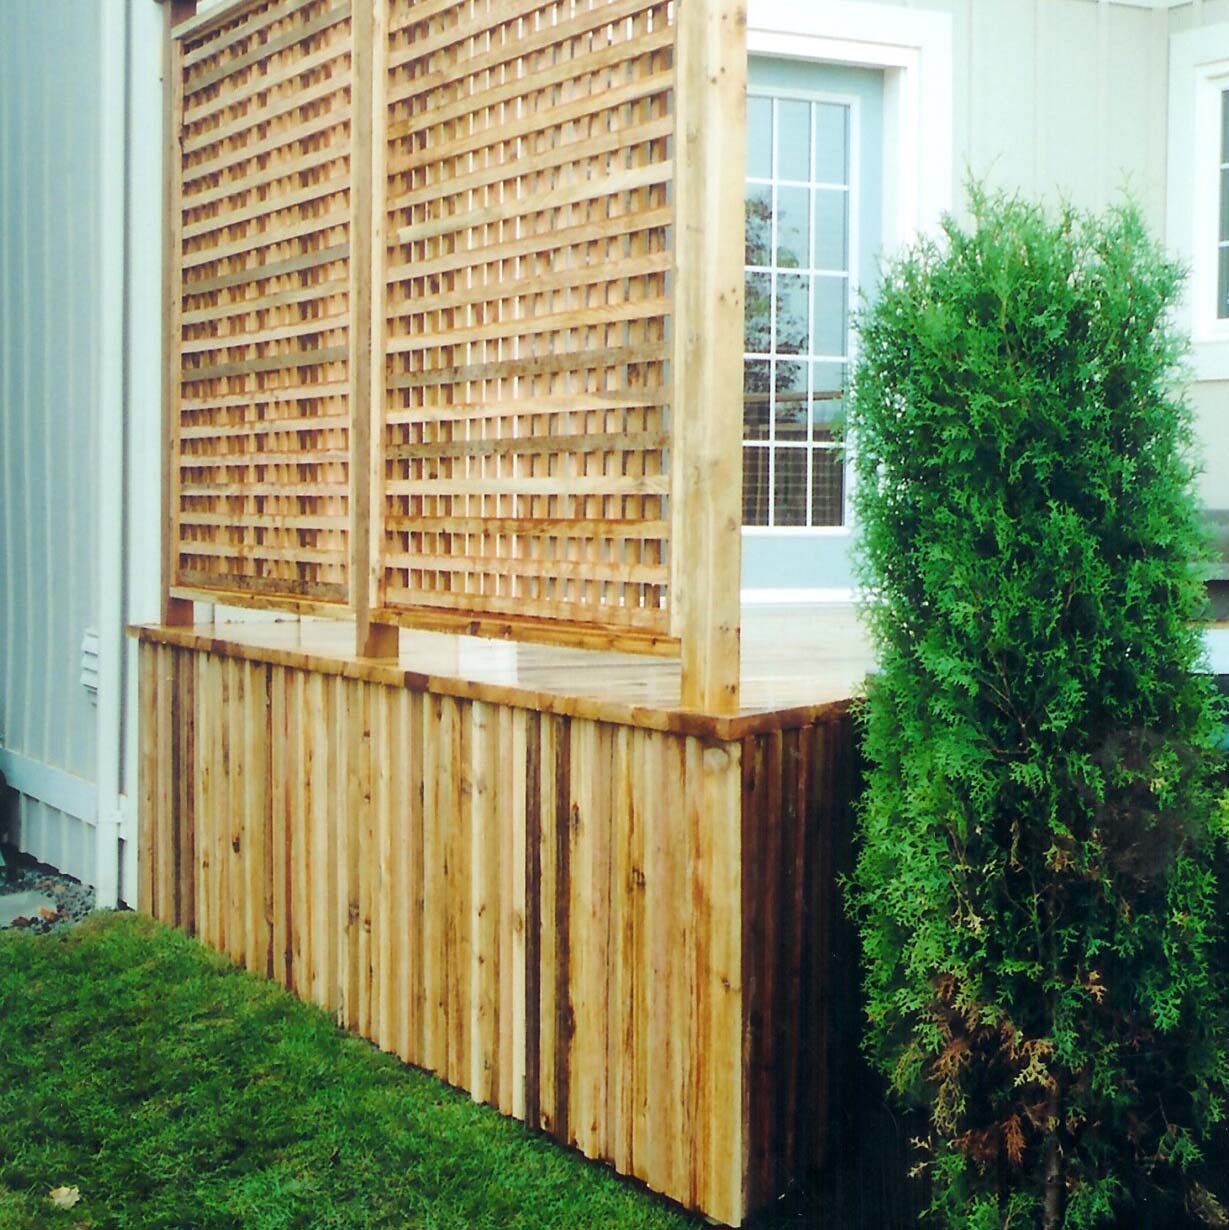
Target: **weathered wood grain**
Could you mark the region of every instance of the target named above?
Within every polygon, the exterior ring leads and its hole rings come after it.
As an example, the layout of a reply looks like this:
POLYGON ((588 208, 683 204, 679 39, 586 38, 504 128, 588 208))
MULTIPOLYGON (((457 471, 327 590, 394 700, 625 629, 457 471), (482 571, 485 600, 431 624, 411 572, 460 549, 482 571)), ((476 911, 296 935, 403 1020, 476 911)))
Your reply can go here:
POLYGON ((376 1044, 685 1204, 731 1224, 774 1198, 797 1172, 831 1157, 835 1040, 828 987, 835 975, 835 839, 849 805, 851 728, 842 714, 732 740, 644 728, 381 681, 149 642, 140 644, 140 695, 154 718, 143 729, 140 757, 142 902, 148 913, 188 930, 254 973, 276 979, 376 1044))
MULTIPOLYGON (((369 485, 350 463, 351 437, 366 446, 370 337, 371 4, 333 4, 323 0, 264 0, 179 23, 170 42, 168 105, 169 195, 166 499, 169 522, 165 584, 167 622, 185 622, 193 595, 240 604, 337 611, 351 600, 352 549, 366 557, 364 536, 352 543, 351 503, 364 505, 369 485)), ((235 874, 247 866, 240 850, 235 874)))

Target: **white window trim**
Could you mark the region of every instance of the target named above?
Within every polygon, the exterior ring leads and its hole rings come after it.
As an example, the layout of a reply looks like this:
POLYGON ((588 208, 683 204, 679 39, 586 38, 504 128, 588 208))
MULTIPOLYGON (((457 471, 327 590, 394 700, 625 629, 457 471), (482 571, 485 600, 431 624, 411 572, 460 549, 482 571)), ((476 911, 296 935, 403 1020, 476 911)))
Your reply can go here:
POLYGON ((884 214, 882 231, 884 252, 889 254, 921 232, 933 230, 953 202, 953 24, 949 14, 850 0, 826 0, 819 4, 789 0, 750 0, 748 12, 748 52, 883 70, 885 75, 884 108, 884 214))
MULTIPOLYGON (((954 129, 953 118, 953 23, 950 14, 851 0, 748 0, 748 53, 876 69, 884 71, 884 149, 882 251, 888 256, 921 233, 933 232, 953 204, 954 129)), ((743 589, 743 603, 808 603, 850 599, 846 590, 743 589)), ((777 535, 848 538, 854 531, 847 488, 845 526, 800 528, 743 527, 744 537, 777 535)))
MULTIPOLYGON (((849 108, 847 191, 849 195, 848 210, 847 301, 849 313, 853 310, 860 287, 858 210, 859 202, 861 130, 859 97, 823 90, 764 89, 748 87, 748 97, 757 94, 762 97, 798 99, 810 103, 836 103, 849 108)), ((743 537, 850 537, 852 512, 849 485, 847 481, 844 486, 841 523, 837 525, 742 525, 743 537)), ((821 446, 807 440, 784 445, 806 452, 808 470, 806 503, 808 520, 813 512, 811 457, 821 446)), ((847 333, 844 356, 816 356, 809 353, 798 358, 810 367, 815 360, 843 362, 850 371, 855 360, 851 335, 847 333)), ((783 442, 775 440, 751 443, 744 441, 743 448, 762 448, 771 454, 783 442)), ((779 361, 790 361, 790 355, 776 353, 774 341, 767 357, 779 361)), ((769 481, 770 507, 775 513, 775 492, 771 476, 769 481)), ((775 243, 771 243, 770 262, 775 260, 775 243)), ((777 182, 775 160, 770 182, 777 182)), ((758 272, 771 272, 770 268, 752 267, 758 272)), ((775 319, 772 323, 772 332, 775 339, 776 325, 775 319)), ((817 272, 812 266, 807 272, 813 275, 817 272)))
POLYGON ((1168 195, 1166 237, 1169 250, 1192 271, 1175 322, 1191 336, 1195 377, 1201 381, 1229 379, 1229 320, 1218 319, 1216 312, 1221 88, 1229 88, 1229 22, 1194 29, 1170 36, 1168 195))

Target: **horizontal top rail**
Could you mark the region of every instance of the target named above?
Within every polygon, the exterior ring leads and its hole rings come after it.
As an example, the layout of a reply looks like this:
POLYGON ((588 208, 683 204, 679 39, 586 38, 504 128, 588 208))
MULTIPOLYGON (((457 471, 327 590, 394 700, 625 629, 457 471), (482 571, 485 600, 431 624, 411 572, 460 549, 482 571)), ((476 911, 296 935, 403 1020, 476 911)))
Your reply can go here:
POLYGON ((678 664, 613 653, 586 653, 565 648, 523 648, 539 662, 555 660, 558 668, 551 672, 537 670, 537 678, 550 677, 553 684, 509 683, 480 678, 483 672, 472 665, 450 672, 440 667, 443 637, 421 632, 418 647, 407 650, 398 661, 362 658, 343 649, 343 636, 322 627, 304 636, 293 626, 282 623, 185 627, 135 626, 128 633, 142 643, 180 646, 205 653, 355 679, 413 690, 507 705, 530 710, 729 742, 760 734, 800 728, 821 721, 836 720, 849 711, 852 699, 841 695, 806 703, 786 702, 777 707, 747 708, 734 715, 701 713, 663 700, 677 683, 663 683, 650 691, 643 686, 646 669, 677 680, 678 664), (652 697, 639 702, 616 698, 633 686, 652 697))

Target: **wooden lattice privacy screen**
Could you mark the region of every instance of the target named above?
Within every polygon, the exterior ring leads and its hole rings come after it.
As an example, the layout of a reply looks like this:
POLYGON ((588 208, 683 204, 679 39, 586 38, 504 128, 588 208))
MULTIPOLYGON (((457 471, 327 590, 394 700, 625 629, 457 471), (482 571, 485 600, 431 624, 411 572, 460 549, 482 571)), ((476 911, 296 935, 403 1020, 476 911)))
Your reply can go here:
POLYGON ((170 315, 168 485, 172 524, 167 591, 180 598, 357 612, 361 621, 455 626, 561 638, 605 631, 614 645, 664 652, 737 638, 739 371, 741 324, 741 124, 745 62, 740 0, 247 0, 177 25, 171 44, 170 315), (712 593, 722 569, 736 613, 712 593))
POLYGON ((180 157, 171 222, 180 275, 170 323, 180 339, 171 405, 177 441, 171 486, 177 555, 174 582, 195 590, 345 604, 349 599, 350 444, 352 349, 350 310, 352 29, 348 5, 329 0, 285 0, 253 7, 225 25, 179 41, 179 70, 173 77, 180 157))
POLYGON ((396 0, 391 11, 388 62, 386 381, 380 586, 387 607, 424 605, 622 624, 668 634, 668 294, 674 28, 665 0, 483 0, 458 5, 396 0))

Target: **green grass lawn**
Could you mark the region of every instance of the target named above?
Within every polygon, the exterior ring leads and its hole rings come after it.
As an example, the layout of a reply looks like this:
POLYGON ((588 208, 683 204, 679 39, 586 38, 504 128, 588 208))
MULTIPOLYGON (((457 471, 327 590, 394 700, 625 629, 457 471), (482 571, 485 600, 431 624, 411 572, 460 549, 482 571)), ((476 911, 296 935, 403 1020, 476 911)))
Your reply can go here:
POLYGON ((186 937, 132 914, 96 916, 70 932, 43 937, 0 932, 0 1230, 206 1228, 246 1230, 400 1228, 636 1228, 640 1230, 693 1230, 698 1223, 651 1195, 337 1029, 329 1017, 268 983, 249 977, 186 937), (46 1193, 61 1186, 78 1186, 82 1201, 70 1210, 53 1209, 46 1193))

